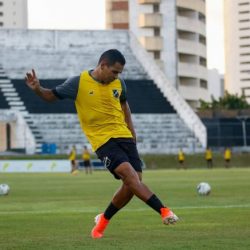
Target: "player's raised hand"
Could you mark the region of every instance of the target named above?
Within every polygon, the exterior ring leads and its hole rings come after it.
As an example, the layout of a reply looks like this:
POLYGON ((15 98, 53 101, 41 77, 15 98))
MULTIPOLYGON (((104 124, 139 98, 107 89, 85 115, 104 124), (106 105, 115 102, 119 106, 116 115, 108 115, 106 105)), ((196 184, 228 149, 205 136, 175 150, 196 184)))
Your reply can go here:
POLYGON ((33 68, 31 73, 29 72, 26 73, 26 75, 25 79, 26 83, 28 86, 29 87, 33 90, 35 90, 39 88, 40 87, 40 83, 37 77, 34 69, 33 68))

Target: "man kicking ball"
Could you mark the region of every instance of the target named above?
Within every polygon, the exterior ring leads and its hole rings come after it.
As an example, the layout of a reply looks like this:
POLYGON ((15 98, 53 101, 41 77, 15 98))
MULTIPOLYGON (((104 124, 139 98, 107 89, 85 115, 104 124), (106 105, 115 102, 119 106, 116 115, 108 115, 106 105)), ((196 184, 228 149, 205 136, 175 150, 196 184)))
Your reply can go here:
POLYGON ((48 102, 68 98, 74 100, 82 129, 97 155, 103 162, 105 166, 113 175, 117 179, 122 181, 121 187, 117 190, 106 210, 95 218, 96 224, 92 230, 91 235, 94 239, 103 237, 104 231, 112 217, 131 200, 134 195, 143 201, 153 209, 160 214, 164 224, 174 224, 178 221, 178 217, 167 207, 163 205, 159 198, 142 182, 142 164, 137 151, 136 142, 136 136, 131 117, 130 109, 126 97, 126 87, 124 81, 117 76, 122 72, 126 62, 124 57, 121 52, 115 49, 111 49, 103 53, 100 57, 98 64, 95 69, 82 71, 79 76, 72 77, 68 79, 62 84, 57 86, 53 89, 48 89, 41 86, 34 70, 30 73, 26 73, 26 84, 39 96, 48 102))

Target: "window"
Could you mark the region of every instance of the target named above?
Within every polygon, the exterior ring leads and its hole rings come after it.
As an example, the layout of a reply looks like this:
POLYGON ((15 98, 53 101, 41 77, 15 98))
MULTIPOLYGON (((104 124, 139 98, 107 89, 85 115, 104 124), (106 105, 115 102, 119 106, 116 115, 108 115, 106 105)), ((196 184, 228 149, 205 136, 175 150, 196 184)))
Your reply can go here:
POLYGON ((160 36, 160 28, 154 28, 154 36, 160 36))
POLYGON ((200 87, 203 88, 207 89, 207 81, 205 80, 200 80, 200 87))
POLYGON ((3 12, 0 12, 0 16, 3 16, 3 12))
POLYGON ((199 35, 199 43, 201 43, 205 45, 206 45, 206 37, 202 35, 199 35))
POLYGON ((199 20, 204 23, 206 22, 206 18, 205 15, 199 12, 199 20))
POLYGON ((3 6, 3 2, 0 2, 0 6, 3 6))
POLYGON ((154 59, 160 59, 160 51, 154 51, 154 59))
POLYGON ((0 22, 0 27, 3 26, 3 22, 0 22))
POLYGON ((158 13, 159 11, 159 4, 154 4, 153 7, 153 11, 154 13, 158 13))
POLYGON ((205 66, 206 67, 207 66, 207 62, 206 58, 200 57, 199 60, 199 64, 205 66))

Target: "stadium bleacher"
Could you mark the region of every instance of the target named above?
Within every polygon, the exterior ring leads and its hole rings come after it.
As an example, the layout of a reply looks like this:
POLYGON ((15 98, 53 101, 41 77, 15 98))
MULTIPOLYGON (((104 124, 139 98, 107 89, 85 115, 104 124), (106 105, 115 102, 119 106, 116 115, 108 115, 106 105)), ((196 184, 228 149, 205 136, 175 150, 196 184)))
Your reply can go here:
POLYGON ((161 91, 147 73, 144 67, 137 59, 130 46, 129 33, 125 31, 56 31, 39 31, 9 30, 1 31, 4 39, 0 39, 0 65, 2 64, 9 81, 9 88, 18 101, 7 103, 11 109, 20 110, 34 136, 37 145, 36 152, 40 154, 43 144, 56 144, 58 153, 67 153, 73 143, 80 150, 87 141, 81 130, 75 110, 74 103, 70 100, 65 100, 51 104, 39 99, 25 84, 23 80, 26 72, 35 67, 38 76, 44 87, 52 88, 61 83, 68 77, 77 75, 84 69, 94 68, 101 53, 107 49, 116 48, 122 51, 125 55, 127 63, 121 77, 126 81, 128 98, 138 138, 138 148, 141 153, 176 153, 180 147, 189 152, 202 147, 200 143, 161 91))
POLYGON ((0 90, 0 109, 9 109, 10 107, 7 101, 6 102, 6 98, 4 96, 2 90, 1 92, 1 87, 0 90))
MULTIPOLYGON (((132 113, 139 113, 143 114, 150 113, 176 113, 176 112, 167 100, 162 94, 153 82, 152 80, 125 80, 127 89, 128 100, 132 113)), ((60 100, 60 102, 54 102, 53 104, 49 104, 45 102, 41 99, 34 95, 30 89, 25 85, 24 80, 12 80, 13 85, 20 97, 21 101, 23 101, 27 111, 30 113, 76 113, 74 102, 70 100, 60 100)), ((44 87, 52 89, 59 84, 63 83, 65 79, 50 79, 42 80, 41 78, 41 82, 44 87)))

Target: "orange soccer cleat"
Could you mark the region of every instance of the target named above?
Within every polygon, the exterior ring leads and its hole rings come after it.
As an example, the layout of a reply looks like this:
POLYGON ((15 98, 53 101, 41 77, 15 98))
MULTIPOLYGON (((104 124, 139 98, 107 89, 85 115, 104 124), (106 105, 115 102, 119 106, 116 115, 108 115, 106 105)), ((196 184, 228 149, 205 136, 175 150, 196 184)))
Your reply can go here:
POLYGON ((175 224, 179 219, 169 208, 161 208, 161 215, 163 223, 167 225, 171 224, 175 224))
POLYGON ((103 212, 102 214, 98 214, 95 218, 95 224, 96 224, 92 230, 91 233, 92 238, 96 239, 98 238, 102 238, 104 233, 104 231, 107 226, 109 222, 110 221, 105 218, 103 212))

